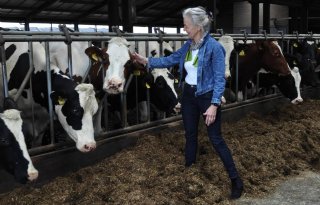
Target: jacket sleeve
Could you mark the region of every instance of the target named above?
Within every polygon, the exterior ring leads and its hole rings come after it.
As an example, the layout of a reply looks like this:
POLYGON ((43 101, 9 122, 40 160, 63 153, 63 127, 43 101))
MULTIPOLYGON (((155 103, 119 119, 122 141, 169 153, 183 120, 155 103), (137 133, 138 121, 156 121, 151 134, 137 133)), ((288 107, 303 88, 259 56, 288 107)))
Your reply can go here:
POLYGON ((152 69, 153 68, 165 68, 173 66, 180 63, 180 59, 183 53, 183 49, 185 49, 186 45, 185 43, 181 48, 171 54, 171 55, 164 57, 155 58, 151 57, 148 58, 148 62, 147 67, 152 69))
POLYGON ((216 103, 221 104, 221 98, 223 95, 225 87, 226 80, 225 79, 225 51, 223 47, 218 43, 219 44, 214 47, 214 49, 212 61, 214 77, 214 83, 213 96, 211 102, 212 103, 216 103))

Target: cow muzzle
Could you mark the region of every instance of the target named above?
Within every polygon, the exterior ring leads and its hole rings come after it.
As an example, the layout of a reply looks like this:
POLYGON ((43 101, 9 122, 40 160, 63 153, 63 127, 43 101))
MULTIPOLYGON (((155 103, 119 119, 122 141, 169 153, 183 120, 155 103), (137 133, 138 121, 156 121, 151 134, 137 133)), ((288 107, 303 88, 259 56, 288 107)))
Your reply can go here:
POLYGON ((295 99, 291 101, 291 103, 297 105, 295 104, 299 104, 303 102, 303 99, 300 97, 299 97, 295 98, 295 99))
POLYGON ((108 82, 104 84, 104 88, 103 86, 104 91, 108 93, 109 94, 118 94, 122 92, 123 92, 124 81, 123 81, 119 79, 110 79, 112 80, 108 80, 108 82))
POLYGON ((33 171, 28 172, 28 179, 29 181, 33 181, 37 179, 38 177, 38 171, 37 170, 33 170, 33 171))
POLYGON ((84 153, 90 152, 94 150, 95 150, 96 146, 96 142, 90 142, 92 143, 87 143, 82 146, 81 147, 79 150, 84 153))

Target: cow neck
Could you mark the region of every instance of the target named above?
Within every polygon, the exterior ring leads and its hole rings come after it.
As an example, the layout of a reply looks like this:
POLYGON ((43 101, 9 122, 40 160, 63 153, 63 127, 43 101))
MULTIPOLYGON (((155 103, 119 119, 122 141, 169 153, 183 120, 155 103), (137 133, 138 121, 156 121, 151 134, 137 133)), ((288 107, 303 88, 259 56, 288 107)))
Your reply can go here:
POLYGON ((61 75, 53 73, 52 76, 56 76, 52 78, 52 91, 54 91, 60 94, 67 96, 71 94, 74 90, 77 85, 78 84, 74 81, 68 78, 62 77, 61 75))
MULTIPOLYGON (((243 71, 238 73, 239 75, 239 80, 238 78, 239 86, 239 90, 244 90, 246 84, 249 80, 251 78, 251 74, 254 74, 258 72, 262 65, 261 60, 260 60, 262 56, 262 52, 259 52, 259 49, 257 44, 253 43, 251 44, 245 44, 243 48, 239 53, 242 51, 244 52, 242 57, 239 56, 239 68, 238 66, 239 71, 243 71)), ((235 90, 236 83, 234 81, 236 80, 232 77, 233 81, 232 86, 233 90, 235 90)), ((236 76, 236 70, 232 68, 232 76, 236 76)))
MULTIPOLYGON (((94 61, 88 75, 88 80, 94 87, 96 93, 98 94, 102 92, 104 92, 103 89, 103 71, 108 69, 110 62, 104 62, 107 60, 103 59, 101 60, 103 61, 94 61)), ((102 49, 101 50, 103 54, 106 53, 107 53, 108 47, 108 45, 106 45, 106 47, 102 49)))

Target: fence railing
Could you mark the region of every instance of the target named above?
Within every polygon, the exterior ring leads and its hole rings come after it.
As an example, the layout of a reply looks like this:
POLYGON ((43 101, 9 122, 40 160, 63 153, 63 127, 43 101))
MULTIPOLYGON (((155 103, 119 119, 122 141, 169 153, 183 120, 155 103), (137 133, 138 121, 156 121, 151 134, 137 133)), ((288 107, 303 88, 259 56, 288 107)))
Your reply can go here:
MULTIPOLYGON (((94 33, 90 32, 43 32, 10 31, 0 31, 0 46, 2 59, 5 59, 5 44, 11 42, 45 42, 47 71, 50 70, 50 64, 49 42, 54 41, 59 41, 66 42, 68 47, 68 60, 70 68, 72 69, 72 60, 71 56, 72 50, 72 41, 87 41, 89 45, 96 41, 101 43, 102 45, 113 37, 120 35, 125 38, 130 42, 132 42, 138 52, 141 48, 138 42, 145 42, 145 50, 147 54, 149 49, 147 41, 155 41, 159 42, 160 57, 163 55, 163 41, 171 41, 171 45, 176 51, 188 38, 186 34, 144 34, 122 33, 112 32, 108 33, 98 32, 94 33)), ((264 39, 274 39, 282 42, 282 46, 289 43, 290 40, 301 40, 305 38, 311 38, 315 40, 315 42, 319 42, 320 38, 320 34, 297 34, 299 33, 291 34, 268 34, 264 33, 260 34, 248 34, 244 32, 241 34, 224 34, 222 33, 212 34, 213 37, 217 39, 224 35, 229 35, 236 41, 242 41, 264 39)), ((139 125, 138 117, 135 118, 137 122, 133 125, 128 127, 127 122, 126 97, 124 92, 122 104, 122 124, 125 129, 129 130, 130 128, 135 126, 139 128, 151 123, 150 116, 150 100, 148 100, 148 121, 139 125)), ((3 90, 4 96, 8 96, 8 93, 6 63, 2 63, 3 90)), ((50 144, 49 147, 54 147, 54 132, 52 104, 49 104, 50 120, 51 146, 50 144)), ((29 73, 24 80, 22 86, 18 91, 18 96, 20 96, 31 75, 34 61, 30 57, 30 68, 29 73)), ((48 79, 48 93, 51 93, 50 81, 51 77, 49 71, 47 75, 48 79)), ((33 52, 32 45, 33 44, 29 43, 29 51, 31 57, 33 52)), ((105 119, 108 120, 107 113, 105 113, 105 119)), ((108 103, 102 103, 102 105, 106 105, 108 103)), ((106 132, 111 131, 106 128, 106 132)), ((166 121, 169 119, 161 119, 166 121)), ((138 111, 138 106, 136 108, 138 111)))

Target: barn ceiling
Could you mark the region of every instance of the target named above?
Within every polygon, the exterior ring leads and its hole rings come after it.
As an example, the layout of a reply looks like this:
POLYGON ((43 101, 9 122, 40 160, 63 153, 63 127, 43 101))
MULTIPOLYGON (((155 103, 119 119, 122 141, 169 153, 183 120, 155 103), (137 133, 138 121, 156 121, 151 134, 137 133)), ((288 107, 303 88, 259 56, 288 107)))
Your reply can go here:
MULTIPOLYGON (((126 1, 136 5, 132 12, 134 16, 131 20, 134 25, 146 26, 150 25, 155 26, 181 26, 182 23, 181 14, 183 8, 200 5, 207 6, 213 5, 214 0, 128 0, 0 0, 0 21, 14 22, 55 23, 69 23, 105 25, 110 25, 110 19, 116 19, 115 22, 122 25, 122 6, 126 1), (118 15, 118 19, 113 17, 118 15), (114 6, 110 9, 110 5, 114 6)), ((310 7, 310 13, 319 14, 320 8, 320 0, 251 0, 251 2, 268 2, 276 4, 287 5, 294 7, 310 7)), ((233 2, 242 1, 244 0, 216 0, 216 12, 226 6, 231 6, 233 2)))

